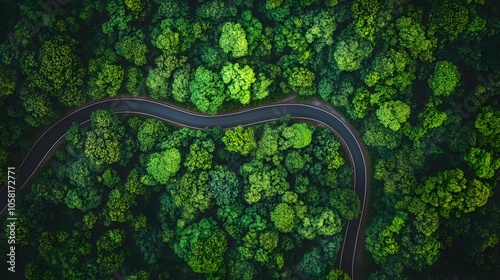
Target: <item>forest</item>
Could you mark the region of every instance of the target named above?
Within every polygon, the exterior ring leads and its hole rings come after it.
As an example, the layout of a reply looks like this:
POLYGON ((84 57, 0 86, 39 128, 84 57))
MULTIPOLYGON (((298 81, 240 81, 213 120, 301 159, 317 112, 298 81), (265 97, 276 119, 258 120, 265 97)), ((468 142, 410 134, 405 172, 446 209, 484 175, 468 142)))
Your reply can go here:
POLYGON ((123 270, 132 279, 217 279, 289 278, 294 274, 335 279, 346 276, 333 266, 342 242, 341 232, 347 220, 355 218, 360 213, 360 202, 351 188, 350 169, 341 154, 340 145, 330 130, 302 123, 290 123, 285 117, 281 122, 246 128, 239 126, 233 129, 194 130, 169 126, 156 119, 132 117, 123 122, 111 111, 95 111, 90 126, 83 127, 74 123, 68 132, 65 147, 58 150, 48 168, 19 201, 16 243, 26 249, 22 255, 30 256, 24 272, 27 279, 103 279, 123 270))
MULTIPOLYGON (((89 102, 113 96, 142 96, 210 115, 275 102, 295 93, 300 101, 322 99, 348 118, 368 148, 371 165, 371 190, 365 259, 368 279, 429 279, 442 278, 493 279, 500 274, 500 195, 498 190, 500 169, 500 2, 493 0, 445 0, 441 1, 379 0, 195 0, 84 0, 0 1, 0 152, 0 169, 20 163, 39 134, 67 112, 89 102)), ((335 266, 346 222, 359 215, 359 200, 351 189, 351 168, 338 140, 330 131, 311 124, 284 120, 255 127, 196 131, 138 117, 119 118, 107 111, 96 111, 89 125, 73 125, 59 148, 29 189, 19 193, 18 241, 27 255, 22 273, 26 279, 98 279, 122 272, 136 279, 222 278, 239 279, 269 278, 342 279, 348 277, 335 266)), ((0 242, 1 251, 7 251, 7 242, 0 242)), ((7 181, 6 172, 1 172, 2 183, 7 181)), ((6 253, 0 259, 5 267, 6 253)))

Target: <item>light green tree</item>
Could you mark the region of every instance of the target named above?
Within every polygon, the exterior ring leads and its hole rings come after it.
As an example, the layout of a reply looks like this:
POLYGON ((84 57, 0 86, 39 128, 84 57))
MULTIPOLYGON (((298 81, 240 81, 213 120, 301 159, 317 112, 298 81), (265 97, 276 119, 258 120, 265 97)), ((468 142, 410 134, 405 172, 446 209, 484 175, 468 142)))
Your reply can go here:
POLYGON ((120 159, 121 147, 121 138, 113 130, 106 128, 93 130, 88 132, 85 142, 85 154, 94 164, 98 166, 104 164, 102 163, 109 164, 116 163, 120 159))
POLYGON ((194 78, 189 84, 189 89, 191 93, 191 100, 196 107, 202 112, 211 114, 215 114, 224 101, 226 97, 224 93, 224 85, 219 75, 201 66, 196 69, 194 78))
POLYGON ((3 100, 8 96, 14 93, 14 91, 16 87, 17 79, 17 75, 15 71, 2 67, 0 67, 0 106, 3 105, 3 100))
POLYGON ((295 90, 300 95, 308 96, 316 94, 316 87, 314 83, 315 78, 315 74, 309 70, 305 68, 301 67, 294 67, 288 77, 288 82, 294 92, 295 90))
POLYGON ((221 70, 221 75, 222 81, 227 85, 226 94, 230 98, 238 101, 242 104, 249 104, 251 97, 251 86, 256 80, 254 71, 247 65, 241 68, 238 63, 233 64, 228 62, 221 70))
POLYGON ((251 162, 243 165, 240 169, 241 174, 245 179, 245 185, 243 197, 247 203, 252 204, 264 199, 271 198, 277 195, 282 195, 288 190, 290 186, 286 179, 288 174, 285 168, 282 166, 272 168, 268 165, 258 160, 252 160, 251 162))
POLYGON ((147 165, 147 172, 160 184, 164 184, 174 175, 175 175, 180 168, 181 158, 180 152, 176 149, 172 148, 173 149, 166 150, 160 153, 154 153, 150 155, 147 165))
POLYGON ((173 75, 172 90, 172 95, 175 100, 179 102, 184 102, 188 99, 189 95, 189 90, 190 74, 191 68, 189 64, 185 64, 175 71, 173 75))
POLYGON ((116 96, 116 95, 121 87, 124 79, 124 71, 122 66, 118 65, 112 65, 106 64, 103 68, 101 72, 99 72, 96 83, 100 91, 105 92, 110 96, 116 96))
POLYGON ((279 131, 272 128, 266 123, 263 128, 263 132, 261 138, 257 143, 256 158, 261 160, 266 159, 272 159, 274 163, 275 161, 279 161, 278 156, 278 142, 280 138, 279 131))
POLYGON ((448 118, 448 114, 437 109, 437 107, 434 103, 430 102, 428 102, 425 106, 423 112, 419 114, 419 118, 422 120, 422 124, 424 128, 424 129, 428 130, 443 126, 442 125, 448 118))
POLYGON ((372 255, 376 263, 383 263, 388 256, 395 255, 400 251, 401 247, 397 239, 398 235, 405 225, 405 223, 408 218, 408 213, 399 210, 392 219, 388 219, 385 217, 380 217, 373 222, 371 226, 367 230, 367 236, 366 245, 367 249, 372 255))
POLYGON ((159 143, 165 140, 167 135, 168 130, 164 123, 157 119, 152 118, 148 118, 141 123, 139 128, 137 132, 137 139, 139 143, 139 149, 143 152, 151 151, 156 143, 159 143))
POLYGON ((141 94, 145 92, 145 81, 143 72, 139 69, 135 67, 131 67, 127 69, 126 74, 126 80, 125 87, 127 91, 131 94, 135 96, 139 96, 141 94))
POLYGON ((213 156, 212 153, 216 147, 214 145, 211 141, 210 144, 205 145, 201 146, 196 143, 192 144, 189 149, 189 154, 188 154, 184 163, 184 166, 191 172, 196 169, 201 169, 206 170, 211 169, 213 156))
POLYGON ((459 169, 454 169, 441 172, 434 176, 428 178, 421 187, 417 188, 415 192, 420 195, 420 199, 436 208, 441 216, 447 218, 453 213, 458 217, 463 213, 467 213, 473 211, 478 207, 482 206, 487 202, 488 198, 491 194, 491 190, 484 184, 477 180, 467 181, 463 171, 459 169))
POLYGON ((283 129, 282 134, 282 136, 288 140, 291 144, 292 147, 296 149, 300 149, 309 145, 312 139, 312 132, 305 123, 297 123, 283 129))
POLYGON ((479 131, 482 135, 484 140, 482 140, 485 146, 491 145, 491 146, 496 148, 500 148, 500 111, 494 109, 490 106, 484 106, 481 110, 477 117, 475 122, 475 126, 479 131))
POLYGON ((52 102, 48 94, 42 93, 36 93, 26 87, 22 87, 20 93, 20 100, 22 101, 22 105, 24 109, 27 113, 24 118, 27 124, 31 126, 35 127, 49 123, 49 122, 54 115, 54 111, 52 107, 52 102))
MULTIPOLYGON (((372 46, 360 38, 359 37, 357 41, 355 37, 340 41, 339 41, 334 49, 333 54, 333 59, 336 63, 339 69, 343 71, 351 72, 357 70, 361 68, 361 62, 371 54, 372 50, 372 46)), ((332 52, 329 56, 332 57, 332 52)))
POLYGON ((232 152, 236 152, 241 154, 245 156, 249 154, 253 150, 256 148, 256 143, 253 128, 244 128, 240 125, 232 129, 226 130, 222 139, 222 141, 225 145, 227 150, 232 152))
POLYGON ((380 9, 380 5, 378 0, 356 0, 352 5, 351 9, 354 17, 356 21, 355 29, 357 34, 372 41, 374 40, 374 34, 376 30, 377 26, 375 18, 380 9))
POLYGON ((268 96, 269 94, 269 89, 268 87, 272 84, 272 80, 267 78, 263 73, 259 73, 257 80, 252 86, 252 90, 251 91, 253 92, 252 99, 259 100, 264 98, 268 96))
POLYGON ((116 46, 116 50, 118 54, 124 57, 128 60, 133 62, 135 65, 140 66, 146 64, 146 57, 148 49, 144 41, 145 37, 144 33, 140 30, 139 30, 130 36, 125 36, 120 40, 116 46))
POLYGON ((458 67, 451 62, 447 61, 440 61, 435 64, 434 73, 429 77, 428 83, 430 87, 436 96, 448 96, 452 94, 457 86, 461 77, 458 67))
POLYGON ((134 15, 135 19, 143 19, 146 15, 150 7, 150 5, 149 0, 124 0, 126 6, 134 15))
POLYGON ((320 235, 327 236, 332 236, 338 233, 342 230, 341 222, 341 218, 331 210, 325 207, 308 207, 307 212, 303 218, 301 222, 297 228, 297 232, 306 239, 311 240, 315 238, 320 235))
POLYGON ((418 58, 424 61, 433 61, 433 51, 435 47, 435 41, 428 38, 426 36, 424 27, 421 24, 411 17, 400 17, 396 22, 396 28, 398 32, 399 38, 399 43, 404 47, 408 49, 413 57, 418 58))
POLYGON ((203 212, 211 207, 211 194, 208 188, 208 181, 209 177, 207 172, 203 171, 201 172, 194 172, 186 173, 179 179, 175 178, 169 181, 166 187, 169 191, 176 206, 182 209, 182 218, 188 220, 195 218, 195 214, 199 212, 203 212))
POLYGON ((471 168, 476 174, 479 178, 488 179, 493 177, 496 170, 500 168, 500 159, 494 159, 491 153, 485 150, 476 147, 472 147, 469 152, 469 153, 465 155, 465 159, 471 168))
POLYGON ((168 55, 173 55, 179 53, 180 41, 180 36, 178 32, 174 32, 170 27, 168 27, 169 24, 167 20, 163 20, 161 24, 156 27, 151 34, 152 42, 153 46, 157 47, 158 49, 162 50, 163 54, 168 55))
POLYGON ((299 223, 299 221, 295 214, 294 209, 289 204, 285 203, 279 203, 274 209, 274 210, 270 212, 270 219, 274 224, 276 228, 282 232, 287 233, 292 231, 299 223))
POLYGON ((382 124, 387 127, 394 131, 398 131, 402 124, 406 122, 410 115, 410 106, 401 101, 398 100, 394 101, 389 101, 384 103, 376 112, 377 117, 382 124))
POLYGON ((246 34, 244 30, 239 23, 225 22, 222 27, 222 31, 221 36, 219 40, 219 45, 225 53, 231 52, 232 56, 236 58, 242 57, 247 55, 248 49, 248 43, 246 38, 246 34))

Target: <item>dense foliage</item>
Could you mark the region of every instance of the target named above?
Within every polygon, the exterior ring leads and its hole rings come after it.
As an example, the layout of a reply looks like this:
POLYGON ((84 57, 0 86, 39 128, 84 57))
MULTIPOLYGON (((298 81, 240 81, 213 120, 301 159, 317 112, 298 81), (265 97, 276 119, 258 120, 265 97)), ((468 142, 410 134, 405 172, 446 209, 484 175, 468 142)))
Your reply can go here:
MULTIPOLYGON (((447 278, 464 275, 470 278, 491 278, 500 268, 500 198, 498 193, 500 161, 500 52, 500 1, 490 0, 411 1, 407 0, 239 0, 233 1, 203 0, 193 1, 171 0, 50 1, 52 8, 33 0, 18 2, 4 0, 0 2, 0 103, 4 113, 0 115, 0 168, 21 161, 37 129, 57 119, 64 111, 91 100, 126 94, 148 96, 209 114, 278 100, 294 91, 303 100, 315 95, 345 114, 368 146, 373 172, 370 218, 366 240, 368 270, 374 280, 429 276, 447 278)), ((137 196, 147 196, 149 190, 165 184, 171 197, 163 202, 165 214, 171 211, 194 193, 197 195, 176 214, 188 221, 217 202, 227 217, 262 216, 255 205, 272 198, 283 197, 267 210, 267 226, 309 237, 335 232, 340 222, 319 204, 304 214, 302 208, 310 203, 300 188, 312 182, 300 173, 309 170, 318 184, 347 183, 345 174, 338 178, 330 175, 345 164, 340 155, 315 150, 316 140, 329 137, 309 134, 301 123, 282 128, 282 132, 263 128, 258 132, 239 128, 198 142, 180 149, 160 122, 150 121, 127 125, 97 121, 87 132, 71 129, 67 144, 87 160, 69 160, 66 183, 48 184, 50 176, 39 180, 49 194, 37 196, 54 202, 53 210, 64 204, 73 211, 106 210, 101 224, 130 223, 134 212, 134 229, 148 226, 149 209, 130 210, 137 196), (227 165, 242 157, 255 159, 243 165, 235 176, 219 165, 227 165), (254 210, 233 210, 239 198, 254 210), (96 170, 101 173, 98 181, 110 189, 94 189, 96 170), (127 167, 126 181, 120 169, 132 160, 140 164, 127 167), (300 187, 290 195, 285 183, 300 187), (319 224, 330 224, 332 231, 315 228, 319 224), (182 186, 193 186, 192 193, 184 193, 182 186), (301 153, 303 149, 314 149, 310 154, 301 153), (159 165, 168 172, 158 174, 159 165), (296 177, 293 183, 284 174, 296 177), (158 143, 169 143, 159 149, 158 143)), ((248 259, 233 257, 226 273, 251 278, 255 271, 249 262, 272 263, 270 270, 277 270, 284 260, 273 250, 259 247, 262 233, 266 248, 273 248, 276 233, 255 229, 239 220, 226 223, 234 235, 208 218, 181 226, 182 231, 170 228, 168 243, 175 248, 180 259, 188 262, 193 270, 202 264, 213 270, 221 267, 215 257, 245 255, 248 259), (217 235, 223 230, 229 245, 231 238, 247 243, 235 252, 214 248, 214 260, 189 262, 193 254, 204 256, 209 253, 197 247, 213 242, 205 235, 194 236, 191 232, 202 229, 217 235), (178 234, 188 235, 181 246, 178 234)), ((114 239, 110 246, 90 250, 94 241, 85 243, 80 231, 63 230, 33 233, 46 245, 81 242, 79 251, 65 251, 78 259, 88 251, 97 252, 102 270, 116 271, 116 264, 129 259, 130 252, 122 249, 131 246, 129 229, 105 234, 101 227, 99 240, 114 239)), ((166 237, 155 225, 135 241, 148 255, 146 263, 154 263, 165 252, 158 249, 166 237)), ((325 273, 321 261, 327 245, 305 252, 297 267, 313 279, 325 273)), ((97 222, 97 214, 88 214, 83 221, 88 228, 97 222)), ((28 265, 26 275, 37 275, 38 262, 28 265)), ((294 240, 278 242, 278 248, 295 248, 294 240)), ((67 261, 59 252, 49 255, 53 262, 67 261)), ((36 230, 31 219, 25 223, 26 234, 36 230)), ((330 142, 328 150, 337 151, 337 145, 330 142)), ((326 277, 335 279, 337 272, 332 272, 326 277)), ((41 224, 51 217, 38 217, 41 224)), ((39 252, 52 252, 51 246, 39 252)))
POLYGON ((115 115, 107 111, 93 112, 91 127, 72 126, 64 149, 59 149, 51 165, 19 200, 19 232, 17 244, 23 246, 26 258, 25 275, 27 279, 39 279, 38 271, 45 271, 43 277, 69 279, 101 279, 124 270, 129 276, 168 279, 182 277, 193 279, 202 277, 240 279, 243 274, 245 279, 309 275, 317 277, 340 273, 333 266, 342 242, 341 232, 347 221, 358 217, 361 203, 350 187, 351 169, 339 153, 340 143, 334 139, 331 131, 302 123, 289 124, 286 119, 279 123, 249 128, 238 127, 224 131, 219 128, 200 131, 170 127, 159 121, 132 117, 123 122, 115 115), (108 145, 110 154, 117 154, 117 161, 111 155, 105 160, 97 160, 93 153, 87 153, 87 144, 95 133, 107 128, 113 131, 121 131, 121 143, 127 143, 127 147, 108 145), (299 128, 307 137, 298 148, 294 144, 296 139, 288 139, 286 130, 299 128), (234 143, 238 138, 253 142, 243 150, 234 150, 234 143), (340 164, 329 167, 329 159, 340 164), (269 143, 269 135, 275 140, 269 143))

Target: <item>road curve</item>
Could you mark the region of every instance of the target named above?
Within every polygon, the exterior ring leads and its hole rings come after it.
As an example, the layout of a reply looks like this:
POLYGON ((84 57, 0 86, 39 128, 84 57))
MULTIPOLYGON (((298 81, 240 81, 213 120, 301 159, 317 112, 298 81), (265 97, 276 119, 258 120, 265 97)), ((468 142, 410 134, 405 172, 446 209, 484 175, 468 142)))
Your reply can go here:
MULTIPOLYGON (((353 181, 353 187, 361 202, 361 215, 356 219, 348 222, 346 230, 339 263, 340 269, 347 273, 351 278, 355 280, 355 258, 357 250, 364 250, 357 247, 361 228, 362 220, 365 214, 368 184, 368 172, 367 159, 364 150, 364 145, 351 126, 345 119, 314 105, 298 103, 290 104, 271 104, 231 113, 212 116, 195 113, 161 102, 137 97, 118 97, 98 101, 83 106, 73 111, 59 120, 44 132, 42 136, 36 141, 21 164, 16 170, 16 192, 26 185, 55 147, 65 136, 68 129, 73 122, 82 124, 90 121, 90 116, 93 111, 100 110, 111 110, 118 114, 127 114, 142 115, 159 119, 182 126, 197 129, 212 128, 218 125, 224 129, 232 128, 238 125, 248 126, 280 119, 284 114, 291 114, 292 118, 310 120, 327 126, 338 136, 350 158, 354 170, 353 181)), ((7 210, 7 188, 3 187, 0 193, 0 214, 7 210)))

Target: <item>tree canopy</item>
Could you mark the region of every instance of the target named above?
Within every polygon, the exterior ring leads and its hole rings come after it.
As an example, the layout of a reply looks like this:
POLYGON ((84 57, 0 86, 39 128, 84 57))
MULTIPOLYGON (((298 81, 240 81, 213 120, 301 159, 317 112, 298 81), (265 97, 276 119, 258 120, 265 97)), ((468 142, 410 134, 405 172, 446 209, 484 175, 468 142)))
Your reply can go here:
POLYGON ((181 161, 181 156, 180 152, 176 149, 171 149, 151 154, 148 161, 147 168, 148 173, 160 184, 165 184, 169 179, 173 175, 179 170, 181 161))
POLYGON ((221 35, 219 41, 219 45, 225 53, 230 53, 234 58, 238 58, 247 55, 248 49, 248 44, 245 31, 239 23, 230 22, 226 22, 222 27, 221 31, 221 35))
POLYGON ((431 76, 429 80, 429 85, 435 95, 440 96, 448 96, 453 93, 459 82, 461 74, 456 66, 452 63, 448 61, 440 61, 435 64, 434 72, 431 76))
MULTIPOLYGON (((367 267, 367 279, 446 278, 462 275, 471 279, 495 278, 500 258, 498 188, 500 141, 499 85, 500 81, 499 1, 469 0, 461 1, 295 0, 237 1, 118 0, 100 1, 64 1, 2 1, 0 7, 0 107, 0 165, 4 170, 21 162, 34 140, 55 122, 68 126, 67 112, 88 112, 82 104, 129 95, 160 101, 203 114, 215 115, 272 103, 304 103, 321 108, 350 123, 349 127, 365 145, 373 175, 367 192, 366 247, 375 264, 367 267)), ((350 185, 357 178, 335 134, 312 121, 304 123, 286 112, 273 112, 284 117, 276 122, 244 128, 192 130, 137 116, 100 111, 92 114, 90 122, 70 126, 68 133, 24 188, 16 194, 16 244, 21 252, 17 269, 25 279, 187 278, 230 279, 277 278, 345 279, 345 275, 333 266, 343 241, 342 229, 360 214, 360 203, 350 185), (207 236, 198 240, 197 230, 213 233, 224 243, 216 244, 207 236), (184 235, 194 242, 175 252, 184 235), (200 247, 209 243, 214 254, 200 247), (197 225, 205 218, 211 226, 197 225)), ((126 105, 131 111, 136 104, 130 98, 126 105)), ((8 174, 2 171, 0 177, 6 183, 8 174)))

